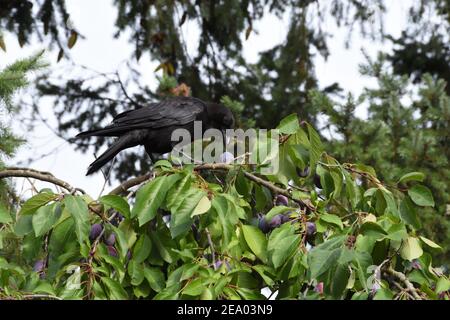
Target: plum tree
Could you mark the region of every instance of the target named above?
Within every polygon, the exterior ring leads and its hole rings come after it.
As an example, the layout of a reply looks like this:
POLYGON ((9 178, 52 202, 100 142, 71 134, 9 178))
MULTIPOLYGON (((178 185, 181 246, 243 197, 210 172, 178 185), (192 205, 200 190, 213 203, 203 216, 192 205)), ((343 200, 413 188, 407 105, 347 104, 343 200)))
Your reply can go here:
POLYGON ((441 250, 439 245, 423 235, 417 228, 420 210, 435 207, 433 195, 422 182, 423 174, 407 172, 397 180, 405 186, 386 184, 378 178, 374 169, 360 164, 340 163, 325 151, 318 134, 312 126, 293 115, 282 121, 278 129, 284 135, 279 144, 280 171, 275 175, 263 175, 261 164, 227 163, 178 165, 166 160, 156 162, 151 173, 124 182, 108 194, 95 199, 46 173, 20 168, 0 169, 0 177, 29 176, 64 186, 67 191, 43 189, 19 205, 0 210, 0 287, 9 289, 0 291, 0 297, 21 298, 25 292, 46 288, 44 294, 63 298, 152 299, 265 299, 260 290, 267 288, 279 299, 448 299, 450 286, 448 276, 433 265, 430 252, 441 250), (303 166, 307 162, 310 177, 322 177, 319 189, 316 179, 300 179, 295 168, 303 166), (301 160, 294 150, 305 150, 301 160), (113 221, 120 214, 124 219, 113 221))

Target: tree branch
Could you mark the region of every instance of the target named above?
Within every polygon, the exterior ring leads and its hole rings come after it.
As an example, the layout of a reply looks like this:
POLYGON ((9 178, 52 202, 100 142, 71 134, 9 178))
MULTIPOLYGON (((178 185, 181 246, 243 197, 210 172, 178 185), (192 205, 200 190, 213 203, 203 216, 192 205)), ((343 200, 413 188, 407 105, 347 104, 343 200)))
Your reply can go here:
POLYGON ((129 189, 151 178, 153 174, 151 173, 147 173, 147 174, 136 177, 128 180, 122 183, 118 186, 109 192, 109 195, 119 195, 125 192, 129 189))
POLYGON ((38 171, 33 169, 28 168, 8 167, 0 171, 0 179, 13 177, 17 177, 32 178, 43 181, 48 182, 61 187, 65 189, 71 193, 75 193, 77 191, 81 192, 82 194, 86 193, 81 189, 75 188, 68 183, 62 180, 55 177, 49 172, 38 171))
POLYGON ((407 278, 404 274, 395 270, 391 267, 390 267, 385 270, 385 272, 395 277, 404 284, 406 288, 405 290, 409 292, 416 300, 422 300, 421 296, 418 294, 416 289, 413 285, 407 278))
MULTIPOLYGON (((243 171, 244 176, 248 179, 253 181, 260 185, 264 186, 276 194, 280 194, 285 196, 289 198, 312 211, 316 211, 315 207, 311 204, 299 199, 294 198, 291 193, 287 190, 281 188, 272 183, 253 174, 245 171, 243 171)), ((196 166, 193 170, 230 170, 234 168, 232 165, 221 163, 215 164, 205 164, 196 166)))
MULTIPOLYGON (((248 179, 253 181, 258 184, 263 186, 275 193, 283 195, 289 198, 312 211, 316 211, 315 207, 311 204, 299 199, 294 198, 291 193, 287 190, 281 188, 272 183, 249 172, 243 171, 244 176, 248 179)), ((109 194, 120 194, 126 192, 130 188, 139 184, 150 178, 152 174, 150 173, 137 177, 136 177, 124 182, 117 187, 112 190, 109 194)), ((229 164, 221 163, 215 163, 211 164, 203 164, 195 166, 194 170, 198 171, 203 170, 226 170, 228 171, 234 168, 234 166, 229 164)))

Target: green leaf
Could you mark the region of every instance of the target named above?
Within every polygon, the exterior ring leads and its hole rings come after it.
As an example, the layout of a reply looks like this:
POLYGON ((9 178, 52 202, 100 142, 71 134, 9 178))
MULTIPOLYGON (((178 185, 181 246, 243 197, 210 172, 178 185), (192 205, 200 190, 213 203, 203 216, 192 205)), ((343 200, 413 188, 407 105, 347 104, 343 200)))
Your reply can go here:
POLYGON ((182 177, 176 173, 175 175, 158 177, 148 183, 139 189, 136 195, 136 201, 134 206, 131 212, 131 218, 137 216, 139 221, 139 225, 141 226, 151 220, 155 217, 158 209, 162 204, 166 197, 167 191, 182 177))
POLYGON ((271 233, 267 245, 267 251, 271 261, 274 267, 277 268, 281 266, 285 263, 288 258, 290 258, 298 247, 301 240, 300 236, 295 233, 295 227, 289 223, 285 223, 271 233))
POLYGON ((189 283, 183 290, 183 294, 191 296, 197 296, 201 294, 206 288, 202 283, 202 279, 198 278, 189 283))
POLYGON ((331 214, 324 214, 320 216, 320 220, 321 220, 330 224, 337 226, 342 230, 343 228, 343 224, 341 220, 337 215, 331 214))
POLYGON ((32 217, 32 223, 33 227, 36 237, 38 237, 48 232, 58 220, 60 217, 62 212, 60 203, 53 203, 53 204, 41 207, 40 207, 32 217))
POLYGON ((57 197, 58 196, 52 193, 43 192, 37 194, 26 201, 22 206, 20 210, 20 215, 28 215, 32 214, 39 208, 56 199, 57 197))
POLYGON ((0 223, 6 224, 12 222, 12 220, 11 216, 9 212, 1 202, 0 204, 0 223))
POLYGON ((398 180, 398 184, 403 182, 404 183, 410 181, 416 181, 423 182, 425 175, 421 172, 411 172, 404 175, 398 180))
POLYGON ((234 225, 238 221, 232 221, 228 213, 232 210, 229 210, 229 201, 224 196, 221 195, 213 197, 212 206, 216 212, 218 217, 218 220, 222 229, 222 235, 225 246, 230 242, 234 232, 234 225))
POLYGON ((359 201, 360 195, 358 188, 355 182, 350 174, 345 170, 344 169, 345 185, 346 193, 347 197, 349 200, 353 209, 355 209, 359 201))
POLYGON ((280 214, 284 213, 288 211, 293 211, 297 209, 289 207, 283 206, 275 206, 265 215, 265 219, 268 221, 272 220, 271 219, 279 214, 280 214))
POLYGON ((368 267, 373 264, 372 261, 372 256, 367 252, 360 252, 356 251, 354 257, 354 263, 355 263, 359 281, 362 287, 365 289, 366 293, 369 293, 369 289, 367 286, 367 280, 368 276, 367 271, 368 267))
POLYGON ((124 300, 128 299, 128 296, 126 292, 120 284, 116 281, 112 279, 106 277, 102 277, 101 279, 102 281, 106 286, 109 292, 109 298, 113 300, 124 300))
POLYGON ((17 236, 23 236, 33 231, 32 220, 32 216, 28 215, 22 216, 20 214, 14 226, 14 231, 17 236))
POLYGON ((311 168, 314 168, 317 162, 320 158, 324 149, 322 143, 318 134, 310 124, 307 124, 308 132, 310 143, 310 164, 311 168))
POLYGON ((431 191, 426 187, 422 185, 418 184, 417 184, 412 187, 412 188, 408 189, 408 194, 413 202, 418 205, 421 206, 434 206, 434 200, 431 191))
POLYGON ((392 300, 394 296, 394 294, 387 288, 380 288, 376 293, 374 297, 372 298, 375 300, 392 300))
POLYGON ((158 268, 150 267, 145 267, 144 272, 144 276, 145 278, 148 282, 151 288, 156 292, 160 292, 165 286, 165 281, 163 272, 158 268))
POLYGON ((133 286, 137 286, 141 284, 144 279, 144 267, 139 263, 134 260, 130 260, 128 264, 127 271, 131 278, 131 281, 130 281, 133 286))
POLYGON ((388 234, 380 225, 374 222, 366 221, 368 222, 363 223, 360 229, 360 233, 366 236, 373 236, 377 238, 379 238, 383 236, 388 234))
POLYGON ((150 237, 152 241, 153 248, 157 250, 161 258, 168 263, 173 263, 176 259, 176 254, 171 249, 176 248, 176 244, 174 240, 170 237, 169 231, 165 225, 161 225, 157 231, 158 232, 151 232, 150 237))
POLYGON ((402 201, 400 205, 400 217, 405 223, 409 224, 415 228, 416 229, 417 229, 421 228, 421 224, 417 216, 414 203, 407 197, 405 197, 402 201))
POLYGON ((193 211, 191 215, 191 217, 198 215, 204 214, 204 213, 208 212, 211 207, 211 202, 208 197, 207 195, 206 195, 202 197, 193 211))
POLYGON ((340 264, 340 262, 337 266, 335 271, 333 275, 331 286, 331 293, 335 298, 340 299, 347 285, 348 281, 350 277, 350 270, 348 264, 340 264))
POLYGON ((45 293, 51 295, 55 295, 55 291, 51 284, 43 281, 44 282, 40 282, 33 290, 33 293, 45 293))
POLYGON ((410 236, 402 243, 402 246, 400 252, 401 256, 403 259, 411 261, 420 257, 423 253, 423 251, 420 245, 420 243, 418 239, 410 236))
POLYGON ((428 246, 434 249, 439 249, 443 250, 441 249, 443 248, 434 242, 433 241, 421 236, 418 237, 428 246))
POLYGON ((388 234, 386 237, 388 239, 396 241, 400 241, 405 240, 408 236, 408 234, 405 225, 402 223, 396 223, 398 224, 394 224, 387 230, 388 234))
POLYGON ((252 251, 259 259, 265 263, 267 262, 267 240, 264 234, 257 227, 249 225, 243 225, 242 228, 244 238, 247 244, 252 251))
POLYGON ((274 276, 271 274, 270 269, 268 266, 264 265, 254 265, 256 266, 252 266, 252 269, 256 271, 261 277, 268 286, 272 286, 275 283, 273 279, 274 276))
POLYGON ((308 257, 308 264, 310 268, 311 274, 311 279, 315 279, 327 271, 335 265, 341 254, 342 250, 341 248, 337 248, 330 250, 323 250, 318 247, 316 247, 309 252, 308 257))
POLYGON ((152 244, 150 239, 146 234, 142 234, 139 238, 135 245, 133 249, 132 259, 138 263, 142 263, 146 260, 150 253, 152 248, 152 244))
POLYGON ((167 202, 167 206, 170 210, 174 210, 175 211, 181 203, 186 193, 190 188, 192 183, 192 175, 190 172, 185 175, 181 181, 177 183, 176 187, 172 188, 170 193, 168 194, 166 202, 167 202))
POLYGON ((286 134, 294 134, 300 127, 299 128, 299 123, 296 112, 294 113, 289 115, 280 121, 280 123, 277 128, 281 133, 286 134))
POLYGON ((205 196, 206 192, 200 189, 196 188, 190 188, 187 192, 183 194, 178 197, 181 201, 175 210, 170 208, 172 214, 170 222, 170 230, 172 238, 174 238, 188 231, 193 223, 191 216, 194 211, 202 198, 205 196))
POLYGON ((127 218, 130 218, 130 209, 129 205, 126 200, 122 197, 117 195, 104 195, 106 196, 102 196, 99 200, 100 202, 113 208, 127 218))
POLYGON ((75 231, 77 235, 78 241, 80 245, 87 241, 90 230, 89 217, 89 212, 88 207, 85 201, 81 197, 69 195, 64 196, 64 203, 67 210, 72 216, 75 223, 75 231))
POLYGON ((438 293, 444 292, 450 290, 450 281, 444 277, 442 277, 437 281, 436 288, 436 293, 440 294, 438 293))
POLYGON ((398 208, 396 200, 391 192, 386 189, 382 188, 381 191, 386 203, 385 213, 390 213, 397 217, 399 216, 398 208))
POLYGON ((161 167, 162 168, 170 168, 168 169, 172 168, 172 164, 167 160, 164 159, 156 161, 156 163, 152 166, 155 168, 161 167))

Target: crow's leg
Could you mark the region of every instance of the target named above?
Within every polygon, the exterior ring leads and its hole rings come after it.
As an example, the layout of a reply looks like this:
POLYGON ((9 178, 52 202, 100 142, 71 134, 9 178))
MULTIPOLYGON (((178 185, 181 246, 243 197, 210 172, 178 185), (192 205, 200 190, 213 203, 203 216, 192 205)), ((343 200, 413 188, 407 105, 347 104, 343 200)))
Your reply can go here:
POLYGON ((152 162, 152 166, 156 161, 156 159, 153 153, 148 153, 151 159, 152 162))
POLYGON ((144 145, 147 154, 148 154, 151 160, 152 164, 153 165, 157 160, 155 156, 151 151, 149 147, 145 146, 144 145))

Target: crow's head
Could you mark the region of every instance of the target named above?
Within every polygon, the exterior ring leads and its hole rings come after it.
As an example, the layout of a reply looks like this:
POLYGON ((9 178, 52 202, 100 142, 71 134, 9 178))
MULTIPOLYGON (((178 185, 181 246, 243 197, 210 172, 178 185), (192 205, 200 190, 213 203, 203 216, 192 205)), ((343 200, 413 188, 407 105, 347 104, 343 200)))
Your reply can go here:
POLYGON ((233 115, 230 109, 223 105, 215 103, 206 103, 207 110, 209 123, 210 127, 215 128, 221 130, 230 129, 234 128, 235 120, 233 115))

